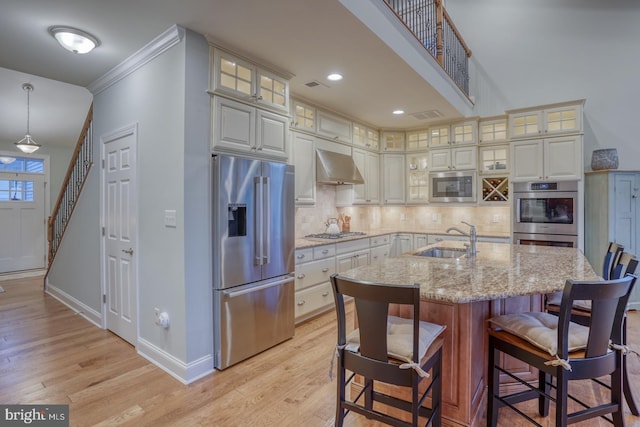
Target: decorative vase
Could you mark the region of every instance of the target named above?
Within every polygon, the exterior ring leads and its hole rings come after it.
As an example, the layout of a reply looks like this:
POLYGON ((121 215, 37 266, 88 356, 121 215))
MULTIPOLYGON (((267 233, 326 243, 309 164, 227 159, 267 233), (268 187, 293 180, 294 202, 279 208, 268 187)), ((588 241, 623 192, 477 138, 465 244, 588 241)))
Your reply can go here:
POLYGON ((594 150, 592 154, 591 166, 592 170, 600 170, 617 169, 619 165, 619 161, 617 152, 617 148, 609 148, 603 149, 594 150))

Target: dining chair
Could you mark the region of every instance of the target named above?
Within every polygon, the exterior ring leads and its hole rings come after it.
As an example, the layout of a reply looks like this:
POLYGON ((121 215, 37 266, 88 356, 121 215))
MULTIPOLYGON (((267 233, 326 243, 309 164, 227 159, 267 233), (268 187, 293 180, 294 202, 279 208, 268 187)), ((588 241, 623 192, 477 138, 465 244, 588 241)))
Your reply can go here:
POLYGON ((425 424, 440 427, 442 414, 441 397, 442 379, 441 375, 442 347, 444 326, 419 320, 420 312, 420 285, 401 286, 353 280, 334 274, 331 278, 337 315, 338 335, 336 353, 338 365, 337 378, 336 427, 343 426, 345 416, 351 411, 392 426, 417 426, 420 418, 427 419, 425 424), (345 303, 347 297, 354 298, 354 319, 358 327, 347 334, 345 303), (410 319, 389 315, 389 309, 396 305, 410 306, 412 315, 410 319), (347 398, 347 388, 351 386, 350 397, 356 393, 353 381, 357 374, 362 386, 355 398, 347 398), (400 386, 409 391, 410 399, 405 399, 406 393, 390 392, 388 385, 400 386), (397 408, 394 412, 386 407, 397 408), (351 373, 347 379, 347 370, 351 373))
POLYGON ((559 427, 593 418, 611 414, 609 421, 617 427, 624 426, 622 387, 624 349, 622 331, 627 302, 636 279, 632 274, 623 278, 605 281, 566 281, 558 316, 545 312, 522 313, 499 316, 490 319, 488 380, 489 390, 487 418, 487 426, 496 427, 498 418, 498 408, 508 407, 534 424, 541 425, 515 405, 528 400, 538 399, 538 414, 548 417, 550 400, 555 402, 555 426, 559 427), (594 407, 588 407, 583 401, 575 399, 569 392, 569 381, 598 378, 609 375, 611 384, 608 402, 603 400, 606 393, 593 393, 598 400, 594 407), (530 384, 498 365, 500 353, 504 353, 537 368, 539 373, 537 386, 530 384), (591 301, 591 321, 588 327, 571 321, 574 301, 591 301), (499 378, 501 373, 508 375, 524 386, 524 390, 500 395, 499 378), (581 409, 568 414, 568 399, 577 402, 581 409))

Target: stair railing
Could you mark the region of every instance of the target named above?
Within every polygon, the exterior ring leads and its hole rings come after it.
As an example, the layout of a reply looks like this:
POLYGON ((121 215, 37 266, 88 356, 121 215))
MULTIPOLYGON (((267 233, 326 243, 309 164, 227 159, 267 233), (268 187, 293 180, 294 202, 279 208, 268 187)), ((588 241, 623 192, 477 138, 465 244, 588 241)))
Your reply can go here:
POLYGON ((405 25, 425 48, 436 60, 449 76, 464 93, 469 97, 469 70, 468 59, 471 55, 471 51, 464 41, 444 7, 441 0, 384 0, 385 3, 405 25))
POLYGON ((93 165, 93 152, 92 129, 93 105, 91 105, 88 112, 73 154, 56 203, 51 215, 48 219, 48 241, 49 245, 48 264, 48 268, 50 269, 61 242, 74 209, 87 177, 93 165))

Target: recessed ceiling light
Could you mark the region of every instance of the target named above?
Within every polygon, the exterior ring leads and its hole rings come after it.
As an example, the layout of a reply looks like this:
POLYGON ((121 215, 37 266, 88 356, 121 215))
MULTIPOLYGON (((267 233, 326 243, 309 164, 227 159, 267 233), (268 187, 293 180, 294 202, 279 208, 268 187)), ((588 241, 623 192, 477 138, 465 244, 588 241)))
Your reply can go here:
POLYGON ((396 109, 398 110, 394 110, 393 113, 395 115, 401 115, 405 113, 405 111, 400 109, 396 109))
POLYGON ((74 53, 83 54, 88 53, 96 47, 100 45, 100 41, 95 36, 83 31, 72 27, 60 26, 53 26, 48 29, 48 31, 59 43, 62 47, 74 53))
POLYGON ((327 76, 327 79, 331 81, 338 81, 342 79, 344 77, 340 74, 336 73, 332 73, 327 76))

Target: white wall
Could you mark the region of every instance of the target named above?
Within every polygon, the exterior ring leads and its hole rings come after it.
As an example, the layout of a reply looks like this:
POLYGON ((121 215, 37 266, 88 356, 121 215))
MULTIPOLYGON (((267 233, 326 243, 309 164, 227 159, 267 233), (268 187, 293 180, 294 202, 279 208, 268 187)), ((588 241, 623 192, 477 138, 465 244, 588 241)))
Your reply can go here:
POLYGON ((486 0, 481 2, 474 0, 448 0, 445 6, 473 53, 473 78, 482 79, 474 89, 477 104, 476 113, 481 116, 500 114, 509 109, 585 98, 585 146, 584 155, 585 171, 590 169, 591 152, 595 149, 614 147, 618 149, 621 169, 640 169, 640 145, 635 127, 637 120, 637 101, 640 95, 638 72, 640 65, 637 43, 640 38, 640 3, 628 0, 613 0, 605 2, 597 0, 486 0))
MULTIPOLYGON (((212 369, 213 337, 211 321, 209 210, 209 112, 208 77, 208 45, 203 36, 183 30, 181 42, 97 94, 94 99, 94 152, 97 165, 101 154, 101 136, 133 124, 138 124, 137 170, 138 248, 138 316, 139 338, 136 348, 182 380, 188 381, 194 370, 212 369), (167 331, 156 325, 154 311, 156 307, 169 313, 171 324, 167 331), (177 210, 177 227, 164 227, 164 210, 177 210)), ((73 226, 60 249, 59 256, 50 275, 50 282, 63 292, 95 310, 101 311, 100 297, 102 293, 100 277, 100 173, 91 173, 79 202, 79 216, 72 219, 73 226), (74 262, 75 257, 80 257, 84 264, 74 262)))

